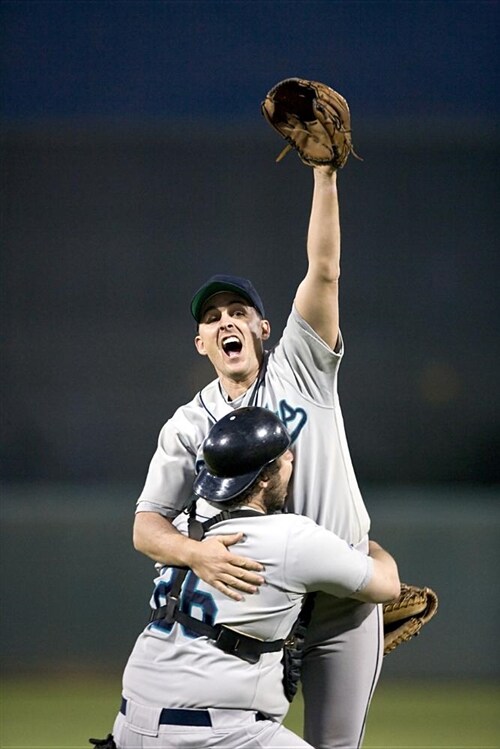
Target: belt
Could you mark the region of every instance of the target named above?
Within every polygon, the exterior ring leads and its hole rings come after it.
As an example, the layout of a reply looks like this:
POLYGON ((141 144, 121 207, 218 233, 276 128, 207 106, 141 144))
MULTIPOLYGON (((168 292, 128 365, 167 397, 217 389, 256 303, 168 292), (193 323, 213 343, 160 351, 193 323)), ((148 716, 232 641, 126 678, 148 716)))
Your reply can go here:
MULTIPOLYGON (((159 724, 164 725, 204 726, 209 727, 213 726, 209 710, 201 709, 183 709, 163 708, 160 715, 159 724)), ((127 700, 123 697, 121 701, 120 712, 126 717, 127 700)), ((256 721, 269 720, 264 714, 257 712, 255 716, 256 721)))

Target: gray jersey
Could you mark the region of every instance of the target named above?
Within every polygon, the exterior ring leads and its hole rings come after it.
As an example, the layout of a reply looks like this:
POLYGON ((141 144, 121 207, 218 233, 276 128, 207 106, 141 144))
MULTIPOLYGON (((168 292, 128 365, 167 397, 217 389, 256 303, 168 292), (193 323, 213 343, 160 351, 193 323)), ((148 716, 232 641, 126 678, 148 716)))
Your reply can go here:
POLYGON ((169 517, 175 517, 189 504, 197 461, 201 459, 201 445, 212 425, 233 409, 249 405, 258 405, 274 411, 283 421, 292 436, 295 456, 292 486, 289 493, 288 510, 308 517, 352 544, 358 544, 369 532, 369 518, 358 487, 349 453, 337 391, 338 368, 343 354, 343 346, 341 338, 338 351, 333 351, 300 316, 293 307, 280 342, 267 356, 267 365, 263 376, 240 398, 229 403, 218 379, 211 382, 189 403, 179 408, 161 430, 157 449, 152 459, 144 487, 137 504, 137 511, 154 511, 169 517))
MULTIPOLYGON (((231 549, 264 563, 266 581, 257 594, 248 596, 242 601, 233 601, 202 581, 190 572, 184 582, 181 597, 183 609, 196 618, 210 617, 211 623, 223 624, 252 637, 268 641, 285 638, 297 617, 305 592, 319 590, 339 596, 346 596, 364 588, 371 578, 372 562, 370 557, 354 549, 335 535, 303 517, 291 513, 230 519, 213 526, 207 536, 242 531, 245 539, 231 549)), ((281 720, 289 707, 282 686, 281 651, 263 654, 256 665, 217 649, 212 640, 200 636, 178 623, 167 625, 161 623, 150 624, 138 638, 125 670, 123 680, 124 696, 142 705, 199 708, 211 707, 256 710, 281 720)), ((172 568, 164 567, 159 574, 151 604, 155 608, 165 604, 165 597, 169 590, 172 568)))

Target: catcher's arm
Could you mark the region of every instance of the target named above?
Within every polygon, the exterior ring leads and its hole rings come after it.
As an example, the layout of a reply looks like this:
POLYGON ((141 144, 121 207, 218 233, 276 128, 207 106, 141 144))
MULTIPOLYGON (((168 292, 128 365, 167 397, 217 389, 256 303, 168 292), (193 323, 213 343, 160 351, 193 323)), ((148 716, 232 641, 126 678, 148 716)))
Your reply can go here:
POLYGON ((338 290, 340 271, 340 227, 336 172, 331 166, 313 167, 314 186, 307 241, 308 269, 305 277, 298 287, 295 299, 296 308, 301 316, 332 349, 336 348, 339 332, 339 315, 338 290))
POLYGON ((226 548, 241 540, 244 534, 238 533, 227 535, 213 536, 200 542, 183 535, 175 527, 170 520, 155 512, 138 512, 134 518, 133 541, 135 549, 143 553, 155 561, 166 565, 187 566, 199 577, 233 600, 242 600, 241 592, 249 594, 255 593, 259 585, 265 581, 259 573, 264 568, 261 564, 245 557, 233 554, 226 548))
POLYGON ((369 555, 372 559, 373 570, 371 578, 367 585, 360 591, 351 597, 367 602, 376 603, 383 603, 391 600, 399 595, 401 585, 397 565, 393 557, 376 542, 371 540, 369 542, 369 555))

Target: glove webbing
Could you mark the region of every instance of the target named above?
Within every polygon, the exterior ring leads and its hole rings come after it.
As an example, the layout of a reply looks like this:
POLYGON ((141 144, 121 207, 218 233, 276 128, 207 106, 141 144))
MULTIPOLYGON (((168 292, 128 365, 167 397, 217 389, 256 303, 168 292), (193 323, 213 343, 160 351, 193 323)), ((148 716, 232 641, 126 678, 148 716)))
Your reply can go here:
MULTIPOLYGON (((179 598, 184 581, 189 571, 187 568, 179 568, 174 573, 173 584, 165 605, 154 610, 150 617, 150 623, 161 620, 168 624, 178 623, 186 626, 200 635, 214 640, 216 646, 228 654, 234 655, 250 663, 257 663, 262 653, 280 651, 283 647, 285 640, 263 641, 250 637, 219 624, 211 625, 187 614, 179 609, 179 598)), ((196 507, 194 502, 191 507, 188 525, 189 537, 195 540, 201 541, 209 529, 216 524, 228 519, 241 517, 260 516, 260 513, 250 509, 246 510, 224 511, 202 523, 195 518, 196 507)))

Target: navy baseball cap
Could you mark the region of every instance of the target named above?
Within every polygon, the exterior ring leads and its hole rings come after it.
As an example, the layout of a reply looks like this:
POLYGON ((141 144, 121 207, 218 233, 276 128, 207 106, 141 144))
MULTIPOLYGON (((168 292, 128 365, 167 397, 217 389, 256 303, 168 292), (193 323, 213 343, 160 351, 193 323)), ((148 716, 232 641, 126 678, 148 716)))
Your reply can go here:
POLYGON ((191 302, 191 312, 196 322, 200 322, 202 308, 206 300, 217 293, 227 291, 232 291, 243 297, 249 304, 255 308, 263 319, 265 316, 264 307, 261 299, 251 282, 247 279, 231 275, 218 274, 213 276, 201 286, 195 294, 191 302))

